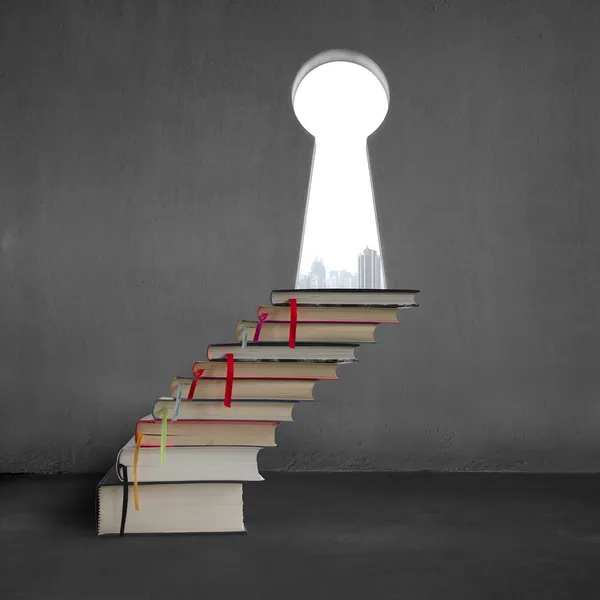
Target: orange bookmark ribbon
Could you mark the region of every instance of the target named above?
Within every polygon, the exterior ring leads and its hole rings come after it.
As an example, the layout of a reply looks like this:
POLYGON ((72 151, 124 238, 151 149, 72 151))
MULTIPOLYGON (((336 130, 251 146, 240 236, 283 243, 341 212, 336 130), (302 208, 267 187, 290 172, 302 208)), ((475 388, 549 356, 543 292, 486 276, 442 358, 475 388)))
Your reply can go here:
POLYGON ((133 488, 134 502, 135 510, 138 511, 140 510, 139 502, 138 487, 138 465, 139 455, 143 434, 138 434, 136 442, 136 446, 134 451, 133 464, 133 473, 134 477, 133 488))
POLYGON ((196 387, 199 379, 204 372, 204 369, 200 369, 196 367, 195 363, 193 367, 194 378, 191 384, 190 383, 190 388, 188 393, 187 400, 190 401, 193 399, 196 387))
POLYGON ((231 352, 226 354, 227 364, 226 383, 225 387, 224 404, 227 407, 231 407, 232 391, 233 387, 234 371, 234 356, 231 352))
POLYGON ((293 298, 290 298, 290 317, 289 336, 288 346, 294 350, 296 342, 297 316, 297 300, 293 298))

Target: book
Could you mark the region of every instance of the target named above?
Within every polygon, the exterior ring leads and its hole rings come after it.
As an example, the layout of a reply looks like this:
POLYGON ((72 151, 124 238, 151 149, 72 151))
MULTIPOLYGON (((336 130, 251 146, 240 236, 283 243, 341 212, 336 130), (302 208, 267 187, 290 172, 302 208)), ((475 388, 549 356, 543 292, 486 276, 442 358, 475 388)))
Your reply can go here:
POLYGON ((250 360, 255 361, 261 360, 266 361, 299 361, 348 363, 356 361, 355 350, 359 344, 330 344, 298 343, 295 348, 290 348, 286 342, 259 342, 255 344, 249 342, 244 349, 241 344, 213 344, 208 346, 207 355, 210 360, 226 360, 226 354, 231 353, 236 361, 250 360))
MULTIPOLYGON (((166 446, 252 446, 269 447, 276 446, 275 439, 275 429, 279 422, 267 421, 227 421, 205 420, 180 420, 167 422, 166 446)), ((158 447, 161 443, 161 433, 162 421, 149 415, 137 421, 136 432, 136 439, 139 434, 143 435, 141 447, 158 447)))
POLYGON ((376 289, 331 289, 288 289, 272 290, 271 295, 271 305, 289 305, 290 299, 296 299, 298 306, 307 305, 332 306, 344 306, 411 307, 418 306, 415 299, 420 290, 376 289))
MULTIPOLYGON (((139 449, 137 468, 138 482, 189 481, 263 481, 262 476, 258 473, 257 458, 260 447, 228 446, 182 446, 169 448, 164 466, 160 461, 160 448, 148 447, 139 449)), ((122 480, 120 465, 132 469, 134 464, 135 444, 135 437, 132 437, 119 452, 116 460, 117 476, 122 480)))
MULTIPOLYGON (((394 307, 334 306, 311 306, 307 305, 298 307, 297 312, 297 322, 345 322, 368 323, 398 323, 397 312, 411 307, 406 306, 394 307)), ((266 315, 265 322, 290 322, 290 308, 286 306, 259 306, 257 312, 258 317, 266 315)))
MULTIPOLYGON (((247 420, 289 422, 293 421, 292 414, 296 401, 283 401, 273 402, 256 399, 234 400, 229 407, 224 406, 223 400, 196 400, 190 401, 182 400, 177 418, 185 420, 247 420)), ((167 418, 172 419, 176 402, 171 398, 158 398, 153 405, 152 415, 156 419, 162 419, 162 408, 167 408, 167 418)))
POLYGON ((140 510, 134 510, 134 498, 133 485, 119 480, 114 465, 97 486, 96 506, 98 535, 157 534, 190 533, 241 533, 246 532, 243 519, 243 491, 241 482, 223 482, 217 483, 195 482, 185 482, 141 483, 138 487, 140 510))
MULTIPOLYGON (((327 380, 337 380, 337 364, 333 363, 299 362, 295 363, 289 362, 263 362, 247 360, 235 362, 235 379, 249 378, 302 379, 327 380)), ((204 370, 202 377, 226 378, 227 368, 225 362, 211 361, 196 361, 193 366, 193 371, 204 370)))
MULTIPOLYGON (((234 379, 232 389, 232 400, 251 399, 272 399, 309 401, 313 399, 313 390, 316 380, 270 379, 234 379)), ((225 392, 226 380, 217 378, 207 378, 203 376, 197 381, 193 399, 223 399, 225 392)), ((170 387, 170 393, 172 397, 176 397, 178 384, 182 384, 182 397, 187 399, 192 378, 182 377, 175 377, 172 381, 170 387)))
MULTIPOLYGON (((376 323, 298 323, 296 327, 296 341, 301 342, 348 343, 374 343, 376 323)), ((261 342, 280 342, 287 341, 289 337, 289 324, 280 322, 264 322, 261 327, 260 338, 261 342)), ((236 330, 236 337, 240 342, 243 338, 243 331, 246 327, 248 337, 253 338, 258 323, 250 321, 239 321, 236 330)))

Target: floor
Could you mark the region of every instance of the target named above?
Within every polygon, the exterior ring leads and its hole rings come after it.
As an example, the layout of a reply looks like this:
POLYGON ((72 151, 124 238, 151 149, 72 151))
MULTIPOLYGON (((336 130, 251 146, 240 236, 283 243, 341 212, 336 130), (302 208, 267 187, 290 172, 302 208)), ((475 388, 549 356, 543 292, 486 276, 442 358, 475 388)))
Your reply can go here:
POLYGON ((307 599, 502 599, 600 599, 600 476, 590 475, 303 473, 268 473, 266 482, 246 485, 244 494, 248 535, 160 536, 96 538, 95 531, 94 498, 97 476, 2 476, 0 484, 0 598, 59 600, 240 599, 284 600, 307 599))

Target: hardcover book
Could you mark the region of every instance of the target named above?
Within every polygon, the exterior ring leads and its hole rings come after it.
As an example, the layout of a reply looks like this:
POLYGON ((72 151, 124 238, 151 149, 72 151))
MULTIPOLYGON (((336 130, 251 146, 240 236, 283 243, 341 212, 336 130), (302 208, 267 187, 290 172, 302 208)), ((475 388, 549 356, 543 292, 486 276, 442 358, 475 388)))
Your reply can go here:
MULTIPOLYGON (((276 446, 275 439, 275 429, 279 422, 253 421, 240 421, 192 420, 179 420, 167 422, 166 446, 250 446, 269 447, 276 446)), ((151 414, 137 422, 136 435, 142 435, 141 447, 161 447, 161 437, 162 421, 153 418, 151 414)))
MULTIPOLYGON (((139 451, 136 470, 137 479, 140 483, 173 481, 177 482, 188 481, 262 481, 263 479, 258 470, 257 457, 260 447, 229 446, 180 446, 169 448, 165 463, 161 464, 160 448, 152 447, 142 447, 139 451)), ((118 477, 122 481, 122 470, 117 467, 121 465, 131 470, 135 463, 135 439, 133 436, 118 453, 116 464, 118 477)))
MULTIPOLYGON (((338 379, 336 363, 311 362, 307 361, 301 362, 273 362, 245 360, 235 362, 234 366, 236 379, 248 378, 298 379, 333 380, 338 379)), ((227 378, 227 365, 223 362, 213 361, 196 361, 193 366, 193 371, 203 370, 202 377, 227 378)), ((175 393, 173 387, 171 385, 171 396, 175 393)))
POLYGON ((416 299, 417 290, 381 289, 331 289, 283 289, 271 291, 271 304, 276 305, 289 305, 291 299, 295 299, 298 305, 344 306, 411 307, 417 306, 416 299))
POLYGON ((209 360, 225 360, 228 353, 233 355, 235 361, 251 360, 255 361, 259 360, 268 361, 291 361, 334 362, 340 363, 357 361, 354 351, 359 344, 323 344, 302 342, 297 344, 295 348, 290 348, 287 342, 260 342, 258 343, 248 343, 244 348, 242 344, 213 344, 208 347, 207 353, 209 360))
MULTIPOLYGON (((204 400, 182 401, 179 409, 178 418, 185 420, 207 420, 226 421, 230 420, 267 421, 289 422, 293 420, 292 412, 296 402, 292 400, 272 401, 256 399, 233 400, 230 407, 225 406, 222 399, 217 400, 204 400)), ((163 407, 167 409, 167 419, 172 420, 175 409, 175 401, 171 398, 158 398, 154 404, 152 413, 153 419, 161 420, 163 407)))
MULTIPOLYGON (((316 306, 304 305, 297 308, 297 322, 335 322, 366 323, 398 323, 397 312, 403 310, 409 307, 375 307, 353 306, 316 306)), ((257 314, 259 318, 263 317, 266 322, 290 322, 290 308, 286 306, 263 306, 258 307, 257 314)))
MULTIPOLYGON (((296 341, 301 342, 317 342, 341 344, 346 343, 356 344, 361 343, 371 343, 375 342, 374 334, 377 323, 325 323, 298 323, 296 327, 296 341)), ((261 325, 252 321, 239 321, 236 330, 236 337, 240 342, 243 338, 244 328, 250 339, 255 333, 256 329, 260 325, 260 341, 265 342, 280 342, 287 341, 289 337, 289 324, 279 322, 266 322, 261 325)))
POLYGON ((97 489, 97 535, 200 533, 241 533, 246 532, 243 517, 243 494, 241 482, 229 482, 215 483, 195 482, 141 483, 138 490, 140 510, 134 510, 135 500, 133 486, 126 480, 122 483, 117 476, 114 466, 99 483, 97 489))
MULTIPOLYGON (((266 399, 309 401, 313 399, 313 390, 316 380, 302 379, 298 380, 288 379, 242 379, 234 378, 232 386, 232 400, 255 399, 259 398, 266 399)), ((224 397, 226 386, 225 378, 208 378, 203 375, 197 382, 194 390, 193 399, 219 399, 224 397)), ((191 383, 193 378, 177 377, 172 380, 170 387, 170 393, 172 397, 176 397, 178 385, 182 383, 182 397, 187 398, 191 383)))

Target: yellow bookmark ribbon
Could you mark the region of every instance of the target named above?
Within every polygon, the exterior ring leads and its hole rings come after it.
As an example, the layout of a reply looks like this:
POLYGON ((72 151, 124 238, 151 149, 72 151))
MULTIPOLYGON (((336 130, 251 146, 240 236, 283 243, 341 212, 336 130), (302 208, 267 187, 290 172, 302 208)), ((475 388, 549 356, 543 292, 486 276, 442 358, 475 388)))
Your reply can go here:
POLYGON ((162 467, 165 464, 166 458, 166 447, 167 425, 167 408, 163 406, 162 411, 161 436, 160 445, 160 463, 162 467))
POLYGON ((140 510, 139 502, 138 489, 138 467, 139 453, 143 436, 143 434, 138 434, 138 437, 136 441, 136 445, 134 453, 133 462, 133 471, 134 479, 133 486, 134 502, 135 510, 138 511, 140 510))

